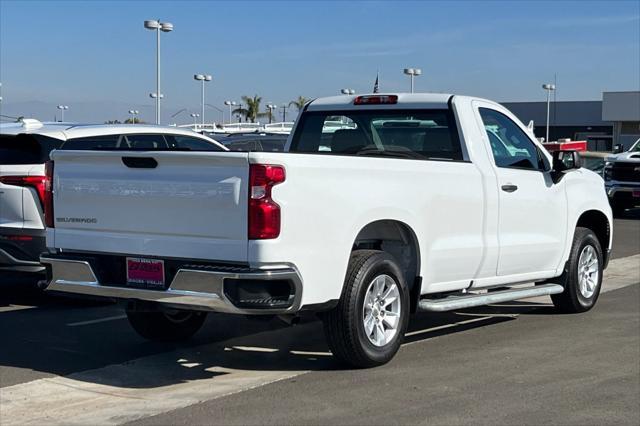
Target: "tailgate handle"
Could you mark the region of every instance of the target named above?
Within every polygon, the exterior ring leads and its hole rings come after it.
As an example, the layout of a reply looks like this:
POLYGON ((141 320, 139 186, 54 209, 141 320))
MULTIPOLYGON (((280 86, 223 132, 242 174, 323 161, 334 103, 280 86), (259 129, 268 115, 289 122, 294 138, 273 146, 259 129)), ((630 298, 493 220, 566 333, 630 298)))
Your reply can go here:
POLYGON ((134 168, 156 168, 158 165, 157 161, 153 158, 149 157, 122 157, 122 161, 127 167, 134 168))

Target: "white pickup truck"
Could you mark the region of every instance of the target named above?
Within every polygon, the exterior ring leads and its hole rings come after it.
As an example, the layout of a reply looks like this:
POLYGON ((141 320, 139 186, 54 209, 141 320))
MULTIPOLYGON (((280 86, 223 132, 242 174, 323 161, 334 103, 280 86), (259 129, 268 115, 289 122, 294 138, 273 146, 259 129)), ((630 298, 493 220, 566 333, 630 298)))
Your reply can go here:
POLYGON ((48 270, 50 290, 125 300, 130 323, 142 336, 152 339, 178 339, 190 337, 202 325, 206 311, 258 315, 278 315, 291 320, 306 312, 319 313, 324 322, 328 344, 335 356, 353 366, 368 367, 388 362, 399 349, 411 312, 452 310, 549 294, 558 309, 567 312, 587 312, 597 301, 612 242, 612 215, 600 176, 581 167, 578 153, 567 151, 550 156, 510 112, 498 104, 482 99, 441 94, 375 94, 316 99, 304 107, 283 153, 250 152, 59 150, 52 152, 47 199, 52 204, 47 237, 49 252, 40 258, 48 270))

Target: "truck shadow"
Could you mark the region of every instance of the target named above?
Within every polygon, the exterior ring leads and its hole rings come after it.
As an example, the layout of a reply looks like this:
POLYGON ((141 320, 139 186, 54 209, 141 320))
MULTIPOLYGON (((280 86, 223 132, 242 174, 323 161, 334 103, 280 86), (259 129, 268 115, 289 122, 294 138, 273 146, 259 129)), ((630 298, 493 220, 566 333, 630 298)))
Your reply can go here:
MULTIPOLYGON (((70 307, 49 301, 43 308, 0 312, 0 335, 4 336, 0 354, 0 367, 29 370, 35 378, 50 375, 68 376, 74 380, 125 388, 155 388, 223 376, 239 370, 261 372, 313 371, 349 369, 334 359, 326 345, 321 322, 310 319, 292 327, 277 319, 259 321, 237 316, 210 314, 204 328, 187 344, 166 344, 146 341, 138 337, 130 328, 120 309, 114 305, 94 307, 70 307), (94 323, 90 321, 73 323, 81 312, 86 319, 87 310, 99 317, 106 317, 108 321, 94 323)), ((544 305, 512 302, 506 307, 487 307, 441 314, 418 314, 413 317, 405 338, 405 343, 426 342, 434 338, 491 326, 514 320, 517 315, 543 313, 547 309, 544 305)), ((3 386, 19 383, 25 379, 11 379, 14 374, 4 375, 3 386)))

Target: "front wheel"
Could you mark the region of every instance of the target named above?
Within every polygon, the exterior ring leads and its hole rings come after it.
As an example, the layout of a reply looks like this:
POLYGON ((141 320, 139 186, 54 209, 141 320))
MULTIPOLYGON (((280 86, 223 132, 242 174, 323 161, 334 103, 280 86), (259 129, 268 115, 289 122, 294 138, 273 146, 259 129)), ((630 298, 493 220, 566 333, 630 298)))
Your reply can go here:
POLYGON ((576 313, 588 311, 595 305, 600 292, 603 276, 603 258, 602 251, 599 241, 591 229, 579 227, 576 229, 567 267, 561 278, 564 289, 563 293, 552 295, 552 300, 555 306, 559 311, 569 313, 576 313))
POLYGON ((139 335, 149 340, 158 341, 179 341, 186 340, 194 335, 202 326, 206 318, 206 312, 183 310, 162 310, 140 311, 127 308, 126 313, 130 324, 139 335))
POLYGON ((336 358, 354 367, 363 368, 381 365, 391 360, 398 350, 402 341, 407 326, 409 314, 409 293, 402 272, 393 257, 385 252, 370 250, 357 250, 352 253, 344 285, 343 293, 337 307, 325 314, 323 320, 325 333, 329 347, 336 358))

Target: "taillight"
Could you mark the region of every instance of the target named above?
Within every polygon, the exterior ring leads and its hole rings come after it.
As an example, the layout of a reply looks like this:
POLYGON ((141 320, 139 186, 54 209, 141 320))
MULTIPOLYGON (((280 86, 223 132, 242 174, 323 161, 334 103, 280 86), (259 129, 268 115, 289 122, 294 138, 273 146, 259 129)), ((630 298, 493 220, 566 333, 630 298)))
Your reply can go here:
POLYGON ((53 161, 48 161, 45 165, 45 175, 44 196, 44 200, 43 204, 44 206, 45 226, 49 228, 54 228, 53 194, 53 177, 54 165, 53 161))
POLYGON ((40 203, 44 209, 45 190, 45 186, 46 176, 0 176, 0 183, 17 186, 34 188, 36 190, 40 203))
POLYGON ((357 96, 354 100, 354 105, 369 105, 392 104, 397 104, 398 96, 394 95, 366 95, 364 96, 357 96))
POLYGON ((250 164, 249 189, 248 239, 271 239, 279 237, 281 224, 280 206, 271 199, 271 193, 272 187, 285 181, 285 171, 283 167, 278 165, 250 164))

